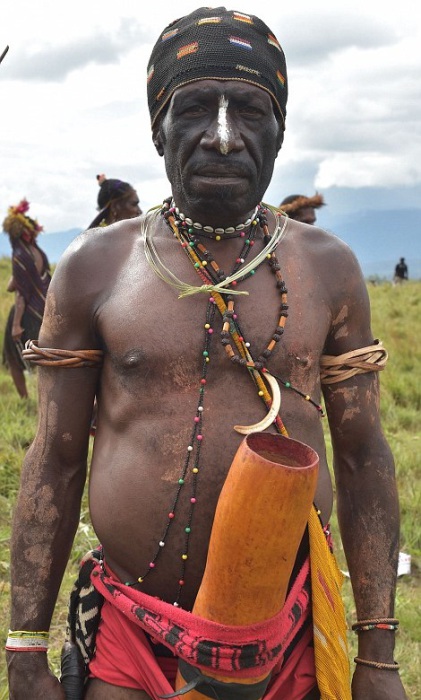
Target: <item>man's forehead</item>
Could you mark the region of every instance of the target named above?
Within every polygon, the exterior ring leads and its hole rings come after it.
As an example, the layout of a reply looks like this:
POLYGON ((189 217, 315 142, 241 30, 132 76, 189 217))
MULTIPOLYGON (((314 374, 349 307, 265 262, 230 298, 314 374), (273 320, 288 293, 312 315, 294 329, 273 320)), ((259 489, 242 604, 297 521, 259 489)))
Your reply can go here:
POLYGON ((197 98, 210 99, 214 98, 218 100, 223 94, 228 100, 231 96, 232 99, 252 99, 266 101, 272 105, 272 99, 267 91, 259 86, 248 83, 235 80, 209 79, 199 79, 176 88, 172 96, 172 101, 176 102, 189 96, 193 96, 197 98))

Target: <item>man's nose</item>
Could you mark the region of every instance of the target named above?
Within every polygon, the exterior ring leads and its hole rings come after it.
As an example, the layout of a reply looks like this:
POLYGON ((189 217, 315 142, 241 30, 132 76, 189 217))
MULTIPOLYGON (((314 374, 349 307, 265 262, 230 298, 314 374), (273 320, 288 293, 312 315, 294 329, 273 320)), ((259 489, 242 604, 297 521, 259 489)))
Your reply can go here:
POLYGON ((201 145, 205 148, 218 150, 223 155, 227 155, 232 151, 241 151, 244 145, 241 135, 235 120, 227 108, 223 106, 214 117, 202 137, 201 141, 201 145))

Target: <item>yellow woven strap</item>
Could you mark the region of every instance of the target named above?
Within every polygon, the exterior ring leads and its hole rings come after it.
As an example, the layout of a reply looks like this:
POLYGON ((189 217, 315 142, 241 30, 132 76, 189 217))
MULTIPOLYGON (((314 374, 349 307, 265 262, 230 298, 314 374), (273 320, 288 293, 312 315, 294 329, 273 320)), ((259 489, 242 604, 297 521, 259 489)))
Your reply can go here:
POLYGON ((347 645, 347 627, 343 602, 341 595, 341 589, 343 577, 338 567, 334 556, 330 550, 318 516, 313 506, 308 523, 310 547, 310 559, 313 625, 316 677, 322 700, 351 700, 350 669, 347 645))
POLYGON ((373 345, 348 352, 337 356, 329 355, 323 355, 320 360, 320 376, 322 384, 331 384, 346 380, 355 375, 373 371, 377 372, 383 370, 388 359, 388 354, 381 342, 377 340, 373 345))
POLYGON ((100 350, 70 350, 46 348, 40 348, 37 341, 30 340, 25 343, 25 348, 22 352, 23 359, 39 366, 79 368, 82 367, 100 367, 103 359, 103 352, 100 350))

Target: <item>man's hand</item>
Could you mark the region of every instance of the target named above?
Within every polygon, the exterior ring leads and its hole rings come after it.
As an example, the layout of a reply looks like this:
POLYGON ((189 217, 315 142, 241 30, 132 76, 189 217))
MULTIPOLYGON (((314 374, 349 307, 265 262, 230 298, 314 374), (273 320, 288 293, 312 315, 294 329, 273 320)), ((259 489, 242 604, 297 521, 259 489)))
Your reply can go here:
POLYGON ((65 700, 65 693, 60 683, 51 672, 48 666, 47 655, 42 652, 7 652, 7 657, 9 680, 9 700, 28 700, 29 696, 32 700, 65 700))
POLYGON ((357 665, 354 674, 352 682, 352 696, 353 700, 407 700, 407 696, 397 671, 381 670, 373 668, 357 665))

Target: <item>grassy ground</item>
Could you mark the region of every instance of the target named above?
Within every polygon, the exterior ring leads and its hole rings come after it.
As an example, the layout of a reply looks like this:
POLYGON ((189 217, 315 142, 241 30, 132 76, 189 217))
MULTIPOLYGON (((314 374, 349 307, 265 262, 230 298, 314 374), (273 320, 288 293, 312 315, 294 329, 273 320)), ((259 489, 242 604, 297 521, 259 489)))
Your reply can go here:
MULTIPOLYGON (((421 560, 421 468, 418 456, 420 450, 421 358, 417 343, 421 328, 421 282, 410 282, 400 287, 394 287, 387 283, 369 287, 373 313, 373 332, 387 347, 390 357, 388 368, 382 375, 382 410, 383 426, 396 459, 402 519, 401 550, 412 555, 412 574, 399 578, 397 594, 397 615, 401 621, 401 629, 398 634, 396 658, 401 664, 404 683, 411 700, 421 700, 421 560)), ((34 434, 36 423, 36 376, 28 375, 30 398, 28 402, 20 401, 8 373, 0 365, 0 414, 1 418, 0 445, 0 637, 3 641, 7 635, 9 612, 9 560, 10 522, 19 482, 20 467, 27 447, 34 434)), ((69 591, 76 572, 78 559, 97 541, 90 527, 85 495, 81 521, 57 606, 52 628, 52 643, 49 655, 52 666, 58 673, 60 649, 63 639, 69 591)), ((0 263, 0 342, 2 343, 5 322, 13 297, 5 292, 11 262, 4 258, 0 263)), ((3 653, 0 657, 0 700, 7 700, 8 694, 4 658, 3 653)), ((350 582, 346 578, 343 591, 349 621, 353 620, 353 605, 350 582)), ((341 568, 347 569, 338 538, 336 520, 333 516, 332 529, 336 536, 338 557, 341 568)), ((350 633, 351 655, 354 655, 354 637, 350 633)), ((325 436, 330 450, 329 435, 325 436)))

